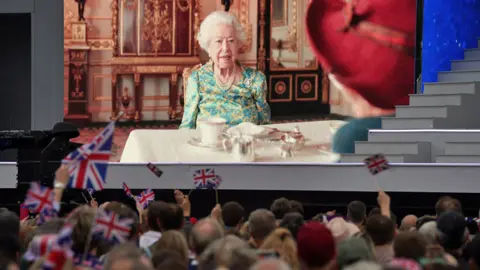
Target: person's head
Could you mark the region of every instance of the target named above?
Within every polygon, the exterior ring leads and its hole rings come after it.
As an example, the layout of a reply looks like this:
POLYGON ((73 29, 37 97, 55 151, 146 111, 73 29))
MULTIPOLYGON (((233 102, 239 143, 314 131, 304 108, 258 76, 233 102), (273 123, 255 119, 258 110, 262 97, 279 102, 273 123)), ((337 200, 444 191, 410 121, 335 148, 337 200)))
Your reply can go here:
POLYGON ((106 258, 103 269, 108 270, 125 270, 132 269, 149 270, 153 269, 150 261, 144 254, 135 244, 131 243, 124 244, 118 245, 111 250, 106 258))
POLYGON ((361 261, 357 262, 342 269, 347 270, 380 270, 384 269, 378 264, 372 261, 361 261))
POLYGON ((288 266, 283 260, 272 258, 267 258, 269 259, 264 259, 259 261, 250 268, 250 270, 288 270, 293 269, 288 266))
POLYGON ((224 235, 224 231, 222 227, 216 219, 210 218, 206 218, 199 221, 193 226, 191 231, 189 240, 190 246, 193 251, 199 257, 207 247, 209 245, 216 240, 222 238, 224 235))
MULTIPOLYGON (((380 208, 376 207, 372 209, 371 210, 368 215, 368 218, 374 215, 382 215, 381 210, 380 208)), ((397 216, 392 212, 390 212, 390 218, 393 222, 396 229, 397 226, 397 216)))
POLYGON ((295 240, 289 230, 282 228, 277 228, 268 236, 260 247, 261 250, 273 250, 279 253, 281 259, 285 261, 293 269, 299 269, 300 265, 297 254, 297 248, 295 240))
POLYGON ((417 217, 414 215, 407 215, 402 219, 401 224, 399 229, 402 231, 411 231, 416 229, 416 227, 417 217))
POLYGON ((440 198, 436 201, 435 208, 435 212, 437 216, 439 216, 443 213, 449 211, 463 212, 462 211, 462 207, 460 201, 449 196, 444 196, 440 198))
POLYGON ((6 209, 2 209, 0 212, 0 226, 2 229, 2 233, 14 234, 14 235, 18 236, 20 232, 20 220, 17 214, 13 212, 6 209))
POLYGON ((293 212, 300 213, 298 214, 304 215, 304 209, 302 204, 298 201, 294 200, 290 200, 291 208, 291 212, 293 212))
POLYGON ((351 223, 346 222, 342 217, 336 217, 329 221, 326 226, 329 228, 332 233, 337 244, 347 239, 357 233, 361 230, 355 225, 351 223))
POLYGON ((342 269, 347 266, 363 260, 368 261, 374 261, 375 257, 374 258, 373 250, 369 247, 367 242, 363 238, 359 237, 352 237, 347 239, 339 244, 337 248, 337 264, 339 269, 342 269))
POLYGON ((437 243, 437 237, 438 233, 436 221, 432 221, 425 223, 418 229, 418 233, 423 236, 426 241, 429 245, 432 245, 437 243))
POLYGON ((443 213, 438 217, 437 222, 437 227, 438 233, 437 238, 441 246, 446 250, 450 251, 454 251, 459 249, 465 244, 468 239, 468 232, 466 229, 466 224, 465 217, 457 211, 448 211, 443 213))
POLYGON ((228 235, 223 238, 217 240, 207 247, 200 257, 199 262, 199 270, 218 269, 222 268, 231 269, 247 269, 257 261, 257 255, 253 250, 248 248, 247 244, 239 238, 233 235, 228 235))
POLYGON ((380 246, 385 245, 392 244, 395 234, 395 226, 393 221, 389 218, 385 216, 376 214, 370 216, 367 220, 365 227, 366 232, 368 233, 372 240, 375 246, 380 246))
POLYGON ((273 213, 265 209, 257 209, 250 214, 248 222, 250 222, 248 226, 250 235, 259 245, 276 227, 276 221, 275 217, 273 213))
POLYGON ((148 225, 151 230, 160 232, 168 230, 179 230, 183 227, 184 221, 183 211, 178 204, 168 203, 161 201, 156 201, 151 203, 148 207, 148 225))
POLYGON ((188 262, 188 258, 189 252, 188 245, 184 235, 180 232, 176 230, 169 230, 164 232, 163 231, 161 238, 154 244, 154 248, 155 252, 160 252, 166 250, 171 250, 177 252, 182 258, 186 262, 188 262))
POLYGON ((297 212, 293 212, 291 213, 287 213, 284 217, 280 223, 280 226, 289 230, 295 239, 299 229, 305 223, 303 215, 297 212))
POLYGON ((331 232, 326 226, 319 222, 309 222, 301 227, 297 235, 297 244, 298 256, 302 263, 309 268, 322 268, 332 265, 336 257, 336 248, 335 241, 331 232))
POLYGON ((420 234, 416 232, 402 232, 396 236, 393 247, 395 255, 395 257, 400 258, 412 259, 417 261, 421 258, 425 256, 427 247, 427 242, 424 237, 420 234))
MULTIPOLYGON (((66 222, 70 224, 75 224, 72 233, 72 238, 73 242, 72 249, 76 254, 82 254, 85 248, 87 239, 88 239, 91 231, 93 222, 96 214, 96 210, 88 206, 85 205, 77 207, 66 219, 66 222)), ((90 251, 98 247, 99 240, 93 237, 90 244, 89 252, 90 251)))
POLYGON ((159 252, 155 252, 152 257, 152 261, 153 267, 157 270, 184 270, 188 269, 188 263, 183 259, 179 253, 172 250, 164 250, 159 252))
POLYGON ((422 225, 431 221, 436 221, 436 217, 434 216, 425 215, 417 219, 416 225, 416 229, 419 230, 422 225))
POLYGON ((241 24, 234 14, 230 12, 216 11, 209 14, 201 23, 197 39, 201 48, 206 51, 215 64, 215 66, 221 69, 227 68, 231 68, 234 66, 239 54, 239 50, 246 40, 246 36, 243 28, 241 24))
POLYGON ((469 253, 470 257, 469 262, 470 269, 475 270, 479 270, 480 268, 480 236, 478 233, 472 240, 469 247, 469 253))
POLYGON ((13 261, 9 259, 4 256, 0 256, 0 269, 9 270, 19 270, 20 268, 16 265, 15 261, 13 261))
POLYGON ((238 230, 242 223, 244 219, 244 211, 245 213, 243 206, 241 205, 237 202, 232 201, 225 203, 222 207, 222 217, 224 225, 228 228, 235 228, 238 230))
POLYGON ((366 206, 363 202, 359 201, 354 201, 350 202, 347 208, 347 218, 353 223, 357 225, 361 225, 365 222, 366 216, 366 206))
POLYGON ((129 239, 133 239, 137 238, 139 229, 139 223, 140 225, 138 214, 132 209, 128 206, 122 203, 113 201, 115 202, 113 202, 109 203, 105 208, 105 210, 109 212, 113 212, 119 216, 119 218, 128 218, 133 220, 133 222, 131 226, 131 230, 130 234, 129 239))
POLYGON ((283 219, 284 215, 288 213, 292 212, 292 208, 291 201, 285 198, 278 198, 280 199, 276 199, 272 204, 271 203, 270 210, 274 215, 277 220, 279 220, 283 219))

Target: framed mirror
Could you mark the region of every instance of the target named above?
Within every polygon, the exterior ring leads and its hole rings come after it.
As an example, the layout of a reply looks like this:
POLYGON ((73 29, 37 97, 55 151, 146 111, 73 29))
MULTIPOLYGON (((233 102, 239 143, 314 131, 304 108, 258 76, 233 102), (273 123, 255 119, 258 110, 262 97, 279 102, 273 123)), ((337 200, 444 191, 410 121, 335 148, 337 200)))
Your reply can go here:
POLYGON ((302 0, 271 0, 270 7, 270 70, 314 70, 318 69, 318 64, 308 44, 303 22, 308 1, 302 0))

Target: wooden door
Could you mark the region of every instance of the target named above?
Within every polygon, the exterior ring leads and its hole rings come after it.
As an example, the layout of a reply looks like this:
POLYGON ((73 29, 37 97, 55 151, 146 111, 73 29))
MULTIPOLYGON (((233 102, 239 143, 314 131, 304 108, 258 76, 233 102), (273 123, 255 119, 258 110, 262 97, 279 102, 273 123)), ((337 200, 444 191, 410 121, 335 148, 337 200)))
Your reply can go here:
POLYGON ((304 24, 307 0, 259 0, 258 61, 258 68, 266 74, 268 82, 268 100, 272 110, 272 116, 287 116, 318 115, 330 113, 329 98, 329 83, 328 78, 322 71, 307 42, 304 24))

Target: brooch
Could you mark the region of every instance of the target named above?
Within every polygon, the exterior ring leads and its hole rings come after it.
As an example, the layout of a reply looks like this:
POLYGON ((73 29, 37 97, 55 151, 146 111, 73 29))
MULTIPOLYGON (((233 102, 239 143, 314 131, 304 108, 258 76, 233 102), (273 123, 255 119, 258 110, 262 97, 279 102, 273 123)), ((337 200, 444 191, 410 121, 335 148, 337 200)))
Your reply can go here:
POLYGON ((244 80, 244 84, 248 87, 250 87, 252 82, 250 78, 244 80))

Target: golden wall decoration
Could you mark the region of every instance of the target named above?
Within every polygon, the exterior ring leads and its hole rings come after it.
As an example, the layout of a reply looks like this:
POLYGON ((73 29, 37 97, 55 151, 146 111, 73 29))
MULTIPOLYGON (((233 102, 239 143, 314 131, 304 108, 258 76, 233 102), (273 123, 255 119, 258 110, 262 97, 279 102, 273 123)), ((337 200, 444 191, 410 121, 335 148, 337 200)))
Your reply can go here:
MULTIPOLYGON (((238 5, 237 3, 236 8, 231 11, 236 15, 244 29, 246 36, 246 43, 240 48, 240 52, 243 53, 249 52, 252 48, 253 36, 253 32, 252 25, 249 20, 249 0, 240 0, 238 5)), ((235 6, 235 1, 234 4, 235 6)))
POLYGON ((290 44, 290 50, 294 52, 297 52, 298 47, 297 30, 297 0, 292 0, 292 20, 291 24, 289 21, 288 38, 289 39, 287 39, 290 44))
POLYGON ((113 57, 119 56, 118 55, 118 1, 116 0, 112 0, 111 4, 112 16, 112 22, 111 24, 112 28, 112 32, 113 48, 112 46, 113 53, 113 57))
POLYGON ((172 35, 173 31, 171 19, 171 12, 167 4, 162 0, 145 0, 144 11, 144 20, 142 36, 142 40, 149 41, 151 45, 151 51, 156 54, 160 52, 162 43, 165 41, 172 42, 172 35))
POLYGON ((91 50, 112 50, 114 45, 114 44, 113 40, 109 39, 105 39, 107 40, 88 40, 87 43, 91 50))

